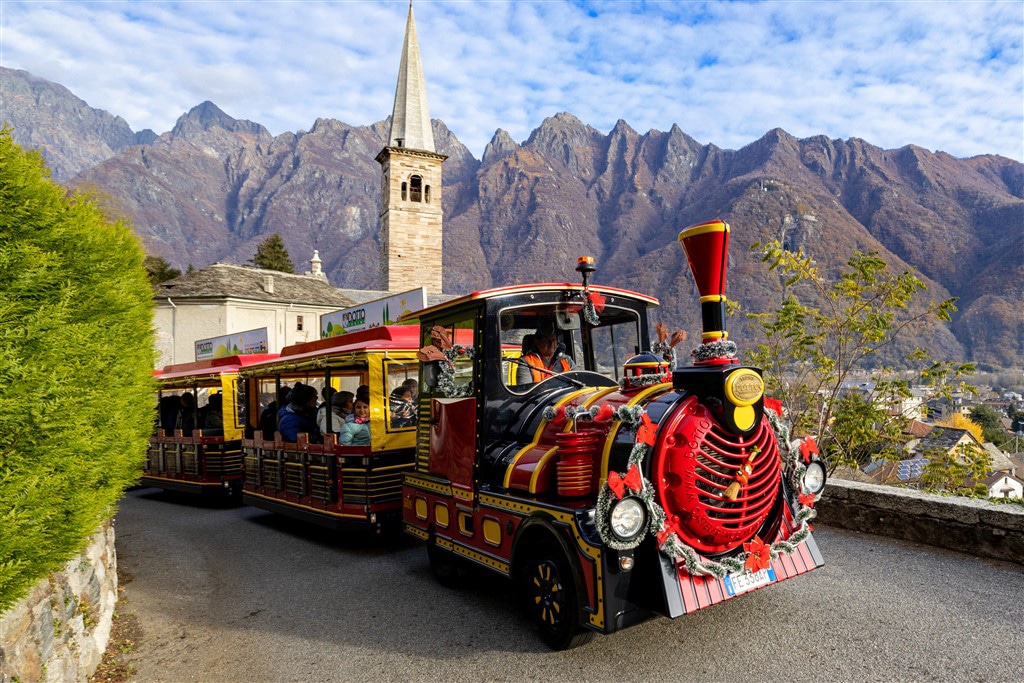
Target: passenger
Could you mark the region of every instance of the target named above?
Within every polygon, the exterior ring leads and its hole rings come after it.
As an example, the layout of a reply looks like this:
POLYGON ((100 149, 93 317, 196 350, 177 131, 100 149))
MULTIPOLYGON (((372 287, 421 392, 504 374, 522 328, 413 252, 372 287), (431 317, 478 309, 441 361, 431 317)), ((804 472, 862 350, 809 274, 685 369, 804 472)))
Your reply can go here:
POLYGON ((199 410, 201 428, 205 430, 223 430, 223 395, 219 393, 209 395, 207 404, 199 410))
POLYGON ((340 433, 344 424, 352 413, 354 398, 353 392, 347 391, 339 391, 332 395, 330 404, 331 408, 331 421, 330 430, 328 430, 326 415, 327 415, 325 410, 323 418, 318 424, 322 433, 326 434, 330 432, 336 433, 340 433))
POLYGON ((317 393, 313 387, 299 383, 296 384, 288 395, 288 404, 279 410, 277 429, 281 434, 284 441, 291 442, 296 442, 299 433, 307 433, 310 443, 317 443, 322 442, 322 436, 315 420, 317 393))
POLYGON ((259 419, 258 428, 262 433, 265 440, 273 440, 275 432, 277 430, 276 417, 279 412, 279 406, 284 406, 287 402, 287 398, 291 391, 290 387, 284 385, 279 388, 277 400, 271 402, 262 412, 259 419))
POLYGON ((557 333, 553 319, 543 318, 539 323, 530 348, 526 348, 517 369, 516 376, 516 384, 521 385, 539 382, 557 373, 567 372, 575 369, 575 364, 572 359, 565 354, 565 347, 557 340, 557 333))
POLYGON ((391 413, 391 426, 398 428, 407 427, 415 424, 416 418, 416 413, 415 406, 413 402, 413 392, 407 385, 403 384, 393 390, 390 396, 389 402, 391 413))
POLYGON ((340 436, 340 443, 344 445, 370 445, 370 429, 369 425, 370 413, 369 403, 357 398, 354 403, 354 416, 353 420, 345 423, 340 436))
POLYGON ((196 426, 196 406, 194 396, 191 392, 183 392, 180 397, 180 403, 176 418, 175 429, 180 430, 184 436, 191 436, 196 426))
POLYGON ((418 380, 414 378, 409 378, 403 382, 402 386, 406 387, 410 390, 412 398, 411 399, 414 404, 415 404, 418 397, 418 386, 419 388, 418 380))
POLYGON ((316 421, 323 435, 327 433, 326 424, 326 419, 327 411, 331 409, 331 397, 338 392, 336 389, 326 384, 321 391, 323 401, 317 409, 316 417, 316 421))
POLYGON ((161 396, 159 403, 159 422, 162 433, 166 436, 173 436, 177 419, 177 416, 180 405, 180 397, 175 394, 161 396))
POLYGON ((363 400, 368 406, 370 401, 369 390, 369 386, 364 384, 358 387, 355 396, 356 400, 363 400))

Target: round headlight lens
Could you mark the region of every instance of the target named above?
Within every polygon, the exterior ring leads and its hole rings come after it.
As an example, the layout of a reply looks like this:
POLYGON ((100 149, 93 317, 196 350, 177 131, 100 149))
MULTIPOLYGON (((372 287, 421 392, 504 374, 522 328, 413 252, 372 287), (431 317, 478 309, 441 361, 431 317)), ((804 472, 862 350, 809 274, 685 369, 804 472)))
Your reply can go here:
POLYGON ((807 465, 802 481, 802 487, 805 493, 818 494, 824 489, 826 478, 826 473, 824 465, 819 461, 813 461, 807 465))
POLYGON ((646 523, 646 511, 643 502, 634 497, 628 497, 615 504, 610 513, 610 527, 615 536, 624 541, 633 539, 644 530, 646 523))

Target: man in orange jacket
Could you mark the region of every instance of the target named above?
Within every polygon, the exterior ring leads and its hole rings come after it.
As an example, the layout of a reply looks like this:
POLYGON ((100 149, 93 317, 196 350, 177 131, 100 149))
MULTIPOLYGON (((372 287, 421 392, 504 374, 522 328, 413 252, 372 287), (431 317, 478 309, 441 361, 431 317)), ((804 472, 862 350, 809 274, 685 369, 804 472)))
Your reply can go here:
POLYGON ((556 328, 552 319, 545 318, 540 320, 538 327, 533 340, 532 350, 528 350, 522 357, 516 373, 516 385, 523 385, 542 381, 554 374, 575 370, 575 364, 572 359, 565 354, 564 346, 558 341, 556 328))

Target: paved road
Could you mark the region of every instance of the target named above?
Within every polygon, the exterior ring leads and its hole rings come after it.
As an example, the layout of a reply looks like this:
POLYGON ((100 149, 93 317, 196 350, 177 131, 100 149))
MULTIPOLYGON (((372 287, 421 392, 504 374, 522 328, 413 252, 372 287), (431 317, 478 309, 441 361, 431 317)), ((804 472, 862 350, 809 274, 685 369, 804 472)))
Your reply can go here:
POLYGON ((820 527, 817 535, 827 566, 810 574, 676 620, 656 619, 568 652, 554 653, 541 644, 515 609, 506 583, 481 576, 463 591, 446 590, 433 581, 422 546, 404 538, 385 544, 338 541, 328 532, 248 507, 219 508, 149 488, 131 491, 121 503, 116 525, 119 564, 135 578, 126 586, 128 605, 140 618, 143 635, 137 658, 137 681, 248 681, 731 681, 1022 681, 1024 574, 1023 568, 876 537, 820 527))

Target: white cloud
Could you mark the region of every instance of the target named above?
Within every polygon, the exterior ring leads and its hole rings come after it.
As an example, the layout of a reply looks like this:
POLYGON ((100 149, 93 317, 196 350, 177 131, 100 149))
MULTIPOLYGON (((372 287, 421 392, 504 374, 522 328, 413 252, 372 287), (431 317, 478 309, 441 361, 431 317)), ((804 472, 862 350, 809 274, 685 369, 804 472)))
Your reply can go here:
MULTIPOLYGON (((1024 161, 1024 23, 1019 2, 723 2, 519 2, 416 2, 415 12, 431 110, 479 157, 496 128, 503 128, 521 142, 546 117, 566 110, 605 133, 621 118, 638 131, 668 130, 674 122, 700 142, 738 149, 778 126, 797 136, 857 137, 886 148, 914 144, 963 156, 993 152, 1024 161)), ((136 129, 170 130, 179 115, 207 99, 233 116, 260 122, 274 133, 309 129, 317 118, 336 118, 355 125, 372 123, 390 114, 407 7, 406 2, 13 2, 4 0, 0 20, 0 63, 62 84, 91 105, 122 116, 136 129)))

